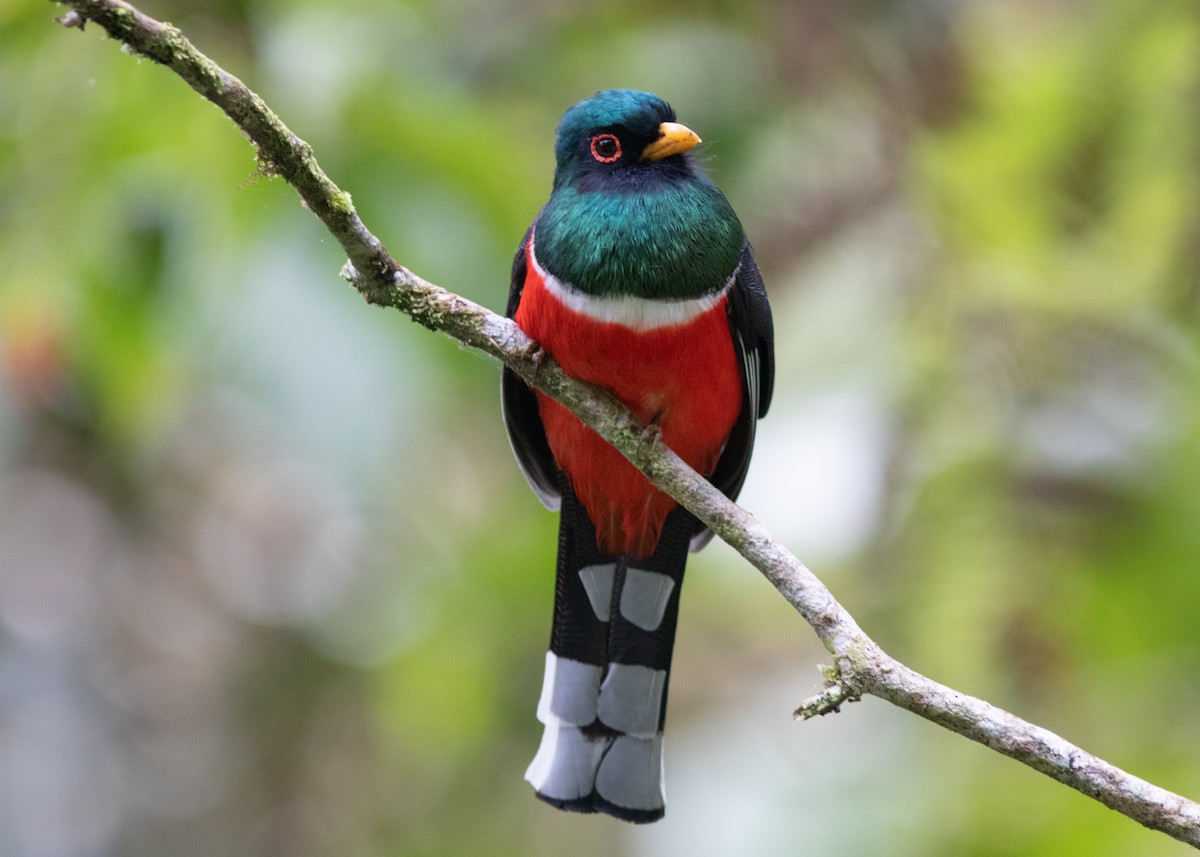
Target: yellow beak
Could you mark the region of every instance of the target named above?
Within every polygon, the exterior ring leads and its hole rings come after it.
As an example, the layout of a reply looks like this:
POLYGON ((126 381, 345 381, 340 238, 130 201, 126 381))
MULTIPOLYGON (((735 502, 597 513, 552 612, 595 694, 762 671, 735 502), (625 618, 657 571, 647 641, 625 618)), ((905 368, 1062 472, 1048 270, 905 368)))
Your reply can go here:
POLYGON ((640 160, 656 160, 687 151, 701 142, 701 138, 687 126, 674 122, 664 122, 659 125, 660 136, 643 150, 640 160))

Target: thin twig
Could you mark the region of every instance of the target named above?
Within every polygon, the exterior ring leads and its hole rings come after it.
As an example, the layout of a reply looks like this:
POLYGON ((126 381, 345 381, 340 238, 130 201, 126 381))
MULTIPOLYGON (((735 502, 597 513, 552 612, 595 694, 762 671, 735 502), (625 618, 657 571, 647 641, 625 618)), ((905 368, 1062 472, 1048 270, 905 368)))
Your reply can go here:
POLYGON ((1200 848, 1200 805, 1129 774, 1089 754, 1060 737, 992 705, 930 680, 888 656, 858 625, 821 582, 749 514, 729 500, 661 443, 647 443, 643 427, 612 396, 570 378, 511 321, 426 281, 397 264, 359 218, 349 196, 324 175, 309 146, 289 130, 255 93, 196 49, 175 27, 149 17, 121 0, 51 0, 72 8, 59 22, 80 29, 90 20, 138 53, 172 69, 196 91, 222 109, 254 144, 262 171, 285 178, 341 245, 350 259, 342 273, 370 303, 398 308, 420 323, 490 355, 520 374, 527 382, 564 403, 649 477, 760 570, 813 628, 834 659, 826 671, 826 690, 798 710, 803 718, 832 712, 865 694, 877 696, 1028 765, 1143 824, 1200 848))

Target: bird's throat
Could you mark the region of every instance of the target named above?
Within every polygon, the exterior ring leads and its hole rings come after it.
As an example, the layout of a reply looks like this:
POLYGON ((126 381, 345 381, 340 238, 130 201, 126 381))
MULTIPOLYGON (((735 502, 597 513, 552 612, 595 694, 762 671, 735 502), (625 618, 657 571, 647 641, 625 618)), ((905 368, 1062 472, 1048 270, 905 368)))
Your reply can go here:
POLYGON ((722 193, 705 180, 670 182, 630 191, 580 190, 570 185, 556 190, 537 220, 538 258, 546 271, 583 293, 598 296, 624 295, 655 300, 677 300, 697 297, 723 289, 739 262, 744 236, 741 225, 722 193))

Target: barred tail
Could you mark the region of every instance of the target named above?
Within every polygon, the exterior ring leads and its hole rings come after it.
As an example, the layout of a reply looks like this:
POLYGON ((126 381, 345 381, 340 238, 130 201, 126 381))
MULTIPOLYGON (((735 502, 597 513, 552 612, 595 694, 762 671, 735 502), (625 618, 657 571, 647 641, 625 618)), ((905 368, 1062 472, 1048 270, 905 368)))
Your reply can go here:
POLYGON ((563 496, 552 638, 537 717, 546 726, 540 748, 525 775, 542 799, 561 809, 584 812, 605 812, 631 822, 652 822, 663 816, 662 737, 669 671, 681 587, 690 536, 696 527, 694 517, 678 507, 667 518, 655 554, 642 560, 606 555, 597 550, 594 526, 568 487, 563 496))

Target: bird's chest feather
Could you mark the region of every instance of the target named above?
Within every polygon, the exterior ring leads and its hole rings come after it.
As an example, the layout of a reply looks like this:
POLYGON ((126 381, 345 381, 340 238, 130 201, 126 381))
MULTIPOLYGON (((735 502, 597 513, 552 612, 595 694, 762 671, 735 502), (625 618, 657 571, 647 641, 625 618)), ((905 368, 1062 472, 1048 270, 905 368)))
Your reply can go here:
POLYGON ((733 418, 740 406, 741 384, 726 313, 727 289, 692 300, 658 301, 629 296, 592 297, 556 281, 537 265, 531 240, 527 253, 527 276, 515 320, 573 376, 607 388, 633 410, 642 421, 664 427, 682 419, 721 423, 733 400, 733 418))
MULTIPOLYGON (((663 441, 693 467, 706 475, 712 471, 742 405, 742 382, 727 318, 725 290, 695 300, 664 302, 635 298, 595 298, 569 289, 541 270, 534 257, 531 240, 527 261, 527 276, 514 320, 573 376, 604 387, 627 405, 639 419, 660 429, 663 441)), ((539 408, 551 450, 596 524, 600 539, 617 552, 641 553, 651 548, 663 519, 674 503, 651 487, 645 477, 560 404, 539 394, 539 408)))

